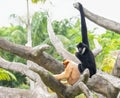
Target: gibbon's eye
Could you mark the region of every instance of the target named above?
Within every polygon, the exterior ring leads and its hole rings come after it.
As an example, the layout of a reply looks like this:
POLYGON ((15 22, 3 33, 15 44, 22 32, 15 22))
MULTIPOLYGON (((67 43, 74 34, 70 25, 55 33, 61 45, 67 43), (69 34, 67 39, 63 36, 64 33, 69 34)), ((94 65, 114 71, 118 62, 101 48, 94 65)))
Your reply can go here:
POLYGON ((84 54, 86 49, 85 46, 82 50, 81 54, 84 54))

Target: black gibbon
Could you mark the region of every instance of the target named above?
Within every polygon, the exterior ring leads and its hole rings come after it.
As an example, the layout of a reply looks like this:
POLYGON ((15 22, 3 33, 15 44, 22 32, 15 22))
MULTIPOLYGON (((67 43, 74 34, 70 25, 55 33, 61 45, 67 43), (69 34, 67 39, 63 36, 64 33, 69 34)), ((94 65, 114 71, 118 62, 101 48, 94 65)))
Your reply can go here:
POLYGON ((78 70, 79 68, 80 73, 84 73, 83 72, 87 67, 89 69, 90 73, 90 77, 96 73, 96 65, 94 56, 91 50, 90 49, 88 40, 87 31, 86 23, 84 13, 83 8, 81 4, 77 2, 78 3, 74 3, 73 6, 78 10, 79 10, 81 17, 81 30, 82 38, 82 42, 80 42, 77 46, 78 52, 75 53, 76 56, 81 62, 82 63, 78 65, 78 70))

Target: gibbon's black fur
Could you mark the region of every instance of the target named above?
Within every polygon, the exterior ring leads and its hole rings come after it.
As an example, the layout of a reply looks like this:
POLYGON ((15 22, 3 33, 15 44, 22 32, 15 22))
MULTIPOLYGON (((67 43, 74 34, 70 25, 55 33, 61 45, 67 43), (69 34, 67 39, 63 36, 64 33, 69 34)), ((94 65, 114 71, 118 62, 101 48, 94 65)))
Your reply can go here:
POLYGON ((79 51, 75 53, 77 54, 75 54, 77 58, 81 61, 81 64, 78 65, 78 70, 79 68, 80 73, 84 73, 83 72, 87 67, 89 69, 90 73, 90 77, 96 73, 96 68, 95 59, 93 54, 91 50, 90 49, 88 40, 87 31, 86 23, 83 9, 82 5, 80 3, 76 3, 75 2, 74 7, 80 11, 81 19, 81 28, 82 38, 82 42, 80 42, 77 46, 78 50, 79 51))

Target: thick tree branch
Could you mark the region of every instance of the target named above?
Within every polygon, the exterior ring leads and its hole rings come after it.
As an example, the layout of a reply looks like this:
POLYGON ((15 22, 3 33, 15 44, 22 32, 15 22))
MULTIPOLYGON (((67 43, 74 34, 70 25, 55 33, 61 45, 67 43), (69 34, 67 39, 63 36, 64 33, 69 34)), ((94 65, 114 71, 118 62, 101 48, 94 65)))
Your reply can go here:
POLYGON ((89 79, 85 79, 89 77, 89 75, 88 70, 85 71, 81 77, 84 77, 79 81, 78 82, 78 83, 73 86, 66 86, 61 83, 54 78, 54 77, 49 74, 49 72, 41 67, 41 69, 39 66, 39 68, 36 66, 31 66, 30 69, 31 69, 40 75, 45 84, 48 86, 60 96, 60 98, 73 98, 78 95, 82 93, 86 93, 84 94, 89 98, 93 98, 90 91, 89 90, 82 81, 86 82, 88 81, 85 81, 89 79))
POLYGON ((41 88, 36 88, 32 90, 28 90, 15 88, 4 87, 0 87, 0 98, 57 98, 57 96, 53 94, 50 94, 46 92, 41 88))
MULTIPOLYGON (((1 87, 0 88, 0 98, 34 98, 32 97, 31 96, 31 91, 29 90, 19 89, 15 88, 1 87)), ((41 96, 41 98, 42 98, 42 97, 41 96)))
POLYGON ((116 77, 120 78, 120 53, 117 58, 116 62, 112 71, 112 75, 116 76, 116 77))
POLYGON ((93 22, 107 29, 115 32, 120 34, 120 24, 116 22, 109 19, 107 19, 103 17, 97 15, 91 12, 84 8, 84 12, 86 17, 93 22))
MULTIPOLYGON (((62 63, 61 63, 53 58, 53 57, 44 52, 43 51, 43 46, 42 49, 40 45, 40 48, 36 47, 38 48, 33 48, 21 45, 15 44, 12 43, 2 38, 0 38, 0 48, 6 51, 10 52, 19 56, 28 60, 30 60, 45 68, 50 71, 54 73, 59 73, 63 71, 63 67, 62 63), (43 52, 40 52, 41 51, 43 52)), ((45 45, 44 49, 45 48, 46 50, 46 47, 49 47, 45 45)))
POLYGON ((89 80, 87 83, 88 88, 97 92, 107 97, 108 98, 117 98, 117 96, 120 90, 120 79, 106 73, 101 72, 97 72, 97 74, 95 75, 90 79, 89 80))
POLYGON ((66 86, 65 86, 61 83, 56 80, 53 76, 49 74, 49 72, 41 67, 38 68, 37 66, 31 66, 30 69, 32 69, 32 70, 40 75, 45 84, 58 94, 59 97, 60 95, 60 98, 64 98, 65 97, 61 94, 63 94, 65 89, 66 89, 66 86), (48 81, 49 81, 49 82, 48 83, 48 81))
POLYGON ((31 79, 36 82, 38 82, 40 78, 39 75, 32 71, 27 68, 27 66, 21 63, 11 62, 9 62, 0 57, 0 67, 4 68, 5 69, 12 70, 18 72, 19 72, 25 75, 31 79))
POLYGON ((81 92, 84 92, 86 97, 89 98, 94 98, 92 93, 88 88, 83 82, 80 82, 79 84, 79 88, 83 91, 81 92))
MULTIPOLYGON (((4 59, 0 57, 0 67, 4 68, 5 69, 11 70, 22 73, 24 75, 25 75, 32 80, 37 84, 39 83, 39 87, 45 88, 43 89, 46 90, 45 86, 40 77, 38 74, 29 69, 29 66, 25 65, 21 63, 11 62, 7 61, 4 59)), ((32 62, 31 61, 32 65, 38 65, 36 64, 32 62)), ((37 66, 38 68, 40 67, 38 66, 37 66)))

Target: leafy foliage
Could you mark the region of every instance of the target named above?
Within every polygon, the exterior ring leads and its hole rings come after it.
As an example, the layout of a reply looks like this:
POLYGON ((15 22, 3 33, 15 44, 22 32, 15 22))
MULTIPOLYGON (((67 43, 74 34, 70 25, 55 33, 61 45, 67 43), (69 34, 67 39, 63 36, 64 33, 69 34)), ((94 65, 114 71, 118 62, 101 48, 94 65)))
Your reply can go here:
MULTIPOLYGON (((12 26, 10 27, 1 27, 0 30, 0 36, 3 37, 8 40, 14 43, 20 44, 24 45, 26 42, 26 31, 23 27, 19 26, 12 26)), ((0 81, 0 85, 15 87, 21 84, 22 83, 24 82, 22 81, 26 81, 25 76, 24 76, 19 73, 14 72, 10 71, 5 71, 7 70, 0 69, 0 79, 2 79, 2 81, 0 81)), ((6 59, 7 60, 12 62, 12 61, 25 63, 27 61, 25 60, 24 59, 12 54, 8 52, 6 52, 0 49, 0 56, 6 59)))
POLYGON ((99 54, 101 55, 98 55, 96 59, 98 67, 99 68, 106 72, 110 73, 112 69, 114 66, 114 65, 116 58, 113 57, 115 56, 111 54, 111 51, 119 50, 120 48, 120 42, 119 44, 120 40, 120 35, 115 33, 115 32, 110 31, 106 31, 106 33, 99 36, 98 39, 103 48, 102 53, 99 54))
MULTIPOLYGON (((26 41, 27 43, 26 38, 26 31, 23 27, 19 26, 13 26, 9 27, 4 27, 0 28, 0 36, 3 37, 8 40, 15 43, 25 45, 26 41)), ((20 58, 17 56, 7 52, 0 50, 0 55, 10 61, 21 61, 25 63, 25 60, 21 58, 20 58)))
POLYGON ((114 56, 112 56, 108 54, 108 56, 107 54, 102 62, 101 68, 104 72, 111 73, 112 69, 113 69, 115 62, 115 58, 112 57, 114 56))
POLYGON ((0 69, 0 80, 8 80, 6 81, 15 80, 16 82, 16 77, 10 72, 1 68, 0 69))
POLYGON ((32 19, 31 28, 32 36, 33 46, 34 46, 38 45, 42 43, 46 40, 47 40, 48 36, 47 29, 47 13, 45 12, 37 12, 33 15, 32 19))

